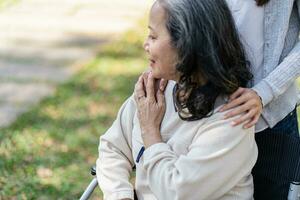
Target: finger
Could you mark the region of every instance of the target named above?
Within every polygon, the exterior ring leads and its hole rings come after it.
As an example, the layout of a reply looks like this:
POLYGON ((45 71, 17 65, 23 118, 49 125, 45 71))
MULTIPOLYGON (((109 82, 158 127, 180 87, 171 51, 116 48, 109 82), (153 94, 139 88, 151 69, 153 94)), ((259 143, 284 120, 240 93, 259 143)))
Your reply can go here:
POLYGON ((246 101, 244 100, 246 100, 244 96, 242 96, 238 98, 233 100, 233 101, 230 102, 224 105, 219 111, 220 112, 222 112, 228 110, 237 106, 240 105, 246 101))
POLYGON ((167 85, 168 81, 169 80, 161 79, 160 81, 160 85, 159 89, 162 91, 164 91, 167 85))
POLYGON ((239 87, 234 93, 229 96, 229 100, 232 101, 234 99, 235 99, 242 94, 245 90, 244 88, 239 87))
POLYGON ((245 104, 246 105, 239 106, 234 109, 233 110, 229 112, 224 115, 224 119, 227 119, 238 115, 243 113, 244 112, 251 109, 250 108, 250 107, 245 104))
POLYGON ((165 103, 165 96, 163 92, 164 91, 158 90, 157 93, 157 101, 159 106, 162 107, 165 103))
POLYGON ((137 92, 141 90, 142 88, 143 83, 142 76, 139 76, 139 77, 135 85, 134 92, 137 92))
POLYGON ((255 113, 255 111, 249 111, 249 112, 239 118, 235 120, 231 123, 233 126, 236 126, 244 122, 249 121, 254 117, 255 113))
POLYGON ((138 100, 140 100, 138 99, 145 96, 145 92, 143 88, 144 87, 143 84, 142 76, 140 76, 135 86, 134 95, 137 101, 138 100))
POLYGON ((256 116, 252 119, 253 120, 249 122, 244 125, 243 128, 248 129, 246 128, 251 128, 253 126, 258 122, 260 115, 254 115, 256 116))
POLYGON ((147 97, 149 100, 154 102, 155 101, 154 90, 154 78, 152 74, 153 73, 149 73, 148 79, 147 83, 146 88, 147 97))
MULTIPOLYGON (((142 74, 144 86, 144 90, 146 91, 146 87, 148 79, 149 73, 151 72, 147 71, 142 74)), ((147 97, 147 94, 146 95, 147 97)))
POLYGON ((223 112, 224 108, 226 104, 222 105, 217 111, 218 112, 223 112))
POLYGON ((143 72, 142 76, 144 80, 145 83, 147 83, 147 80, 150 72, 148 71, 144 72, 143 72))

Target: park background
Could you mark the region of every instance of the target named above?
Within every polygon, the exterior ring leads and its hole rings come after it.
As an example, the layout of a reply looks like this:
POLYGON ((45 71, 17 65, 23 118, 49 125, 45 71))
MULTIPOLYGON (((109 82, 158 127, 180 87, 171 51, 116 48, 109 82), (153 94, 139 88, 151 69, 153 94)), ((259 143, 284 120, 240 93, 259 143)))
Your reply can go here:
MULTIPOLYGON (((36 199, 78 199, 92 178, 89 174, 90 166, 94 165, 98 155, 99 136, 105 132, 116 116, 118 109, 127 97, 131 95, 137 78, 147 65, 147 59, 142 47, 143 41, 147 33, 147 13, 153 1, 139 0, 23 0, 0 0, 0 131, 0 200, 13 199, 19 200, 36 199)), ((97 187, 91 199, 102 200, 102 193, 97 187)))

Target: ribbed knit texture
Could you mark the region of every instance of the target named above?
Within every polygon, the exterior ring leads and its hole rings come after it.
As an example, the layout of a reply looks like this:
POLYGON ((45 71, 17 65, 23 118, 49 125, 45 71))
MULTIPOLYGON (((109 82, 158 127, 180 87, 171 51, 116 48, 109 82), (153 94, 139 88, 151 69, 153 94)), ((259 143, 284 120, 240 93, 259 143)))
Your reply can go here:
POLYGON ((253 86, 253 88, 259 95, 262 99, 264 105, 264 109, 262 115, 269 127, 273 127, 278 122, 284 118, 288 113, 292 111, 299 100, 298 91, 294 82, 296 78, 300 76, 300 45, 299 38, 300 22, 299 18, 300 12, 300 0, 274 0, 265 5, 264 34, 265 39, 264 54, 264 66, 263 64, 264 78, 259 83, 253 86))

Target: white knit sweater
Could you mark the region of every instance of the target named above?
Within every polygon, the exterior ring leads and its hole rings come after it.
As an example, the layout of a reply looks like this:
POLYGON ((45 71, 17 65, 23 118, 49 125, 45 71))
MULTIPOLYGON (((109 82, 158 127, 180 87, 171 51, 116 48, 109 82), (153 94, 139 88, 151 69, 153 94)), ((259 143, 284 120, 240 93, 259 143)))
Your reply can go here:
MULTIPOLYGON (((161 125, 161 132, 163 143, 157 143, 146 149, 140 161, 136 163, 138 153, 143 145, 138 118, 136 112, 136 105, 132 96, 122 106, 115 121, 109 130, 100 138, 99 155, 97 162, 97 177, 105 200, 115 200, 127 198, 133 199, 133 189, 135 188, 139 200, 209 200, 246 200, 253 199, 253 184, 251 170, 257 158, 257 147, 254 138, 254 128, 244 130, 241 126, 233 127, 229 124, 232 120, 223 120, 224 113, 214 113, 211 117, 192 122, 182 121, 174 110, 172 94, 172 90, 175 83, 170 80, 165 93, 167 106, 165 115, 161 125), (134 188, 129 180, 130 174, 134 165, 136 165, 136 181, 134 188)), ((226 101, 222 98, 218 98, 216 103, 215 110, 226 101)))

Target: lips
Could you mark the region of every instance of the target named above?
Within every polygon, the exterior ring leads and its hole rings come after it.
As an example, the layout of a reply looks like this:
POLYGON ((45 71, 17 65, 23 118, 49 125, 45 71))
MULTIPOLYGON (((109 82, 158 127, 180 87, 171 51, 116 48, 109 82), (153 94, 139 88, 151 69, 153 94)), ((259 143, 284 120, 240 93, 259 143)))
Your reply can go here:
POLYGON ((153 66, 155 63, 156 62, 152 59, 149 59, 150 65, 151 66, 153 66))

